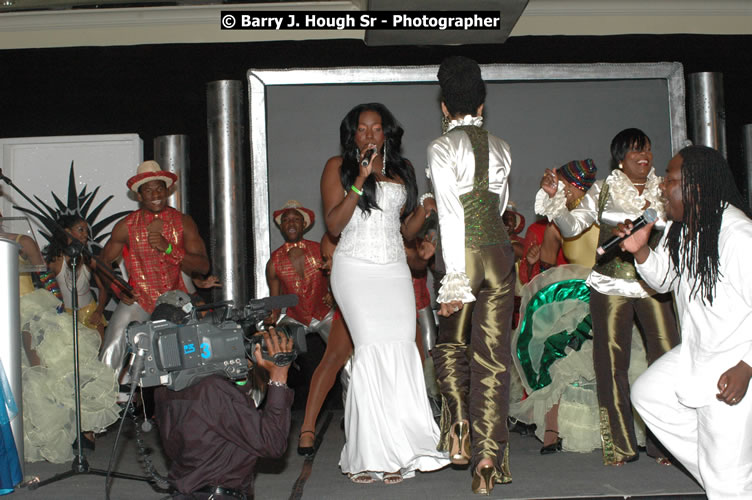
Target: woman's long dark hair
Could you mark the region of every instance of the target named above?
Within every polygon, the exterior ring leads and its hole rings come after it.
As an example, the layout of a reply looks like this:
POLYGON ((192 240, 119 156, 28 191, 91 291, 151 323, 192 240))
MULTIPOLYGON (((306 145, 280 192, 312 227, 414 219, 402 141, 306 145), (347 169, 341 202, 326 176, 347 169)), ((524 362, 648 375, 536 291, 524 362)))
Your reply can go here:
MULTIPOLYGON (((401 142, 404 131, 391 113, 382 103, 366 103, 355 106, 343 119, 340 126, 340 137, 343 161, 340 171, 341 182, 344 189, 349 190, 359 173, 359 150, 355 142, 355 137, 361 113, 371 111, 378 113, 381 118, 383 131, 385 138, 384 147, 386 154, 382 158, 386 166, 386 177, 392 179, 398 178, 403 181, 407 192, 407 199, 401 219, 413 212, 417 205, 417 186, 414 169, 411 163, 401 156, 401 142)), ((380 209, 376 202, 376 180, 374 175, 369 175, 363 186, 363 194, 358 201, 358 206, 365 212, 370 214, 371 209, 380 209)))
POLYGON ((686 273, 695 278, 690 294, 690 298, 700 295, 704 304, 706 300, 712 305, 715 293, 715 286, 722 274, 719 270, 719 247, 718 240, 724 211, 730 204, 746 213, 748 217, 752 217, 752 212, 744 201, 737 188, 727 162, 719 152, 711 148, 703 146, 690 146, 681 150, 678 154, 682 159, 682 195, 684 208, 682 221, 672 223, 666 241, 674 271, 679 275, 686 273))
MULTIPOLYGON (((51 263, 59 257, 64 254, 64 250, 67 246, 68 239, 73 237, 66 231, 61 231, 60 229, 56 229, 50 242, 44 249, 43 253, 46 262, 51 263)), ((86 223, 85 219, 79 215, 75 214, 69 214, 67 215, 61 215, 56 221, 59 226, 66 230, 71 228, 80 222, 86 223)))

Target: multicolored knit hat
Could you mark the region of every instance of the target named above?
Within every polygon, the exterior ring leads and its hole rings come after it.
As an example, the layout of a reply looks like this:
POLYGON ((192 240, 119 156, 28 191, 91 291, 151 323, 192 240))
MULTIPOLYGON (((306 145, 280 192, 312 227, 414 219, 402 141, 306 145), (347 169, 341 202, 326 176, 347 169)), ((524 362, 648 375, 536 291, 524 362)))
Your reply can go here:
POLYGON ((595 181, 597 168, 593 160, 588 158, 584 160, 573 160, 558 168, 557 173, 567 182, 573 186, 581 190, 586 191, 592 186, 595 181))

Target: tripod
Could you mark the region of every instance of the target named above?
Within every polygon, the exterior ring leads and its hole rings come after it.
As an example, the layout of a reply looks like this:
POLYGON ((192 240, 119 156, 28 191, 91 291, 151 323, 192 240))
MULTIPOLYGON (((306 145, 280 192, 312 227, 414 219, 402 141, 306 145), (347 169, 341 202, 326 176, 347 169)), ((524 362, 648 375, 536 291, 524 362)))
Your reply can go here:
MULTIPOLYGON (((77 273, 78 260, 83 253, 96 260, 95 256, 78 240, 71 238, 70 243, 65 242, 64 252, 69 258, 73 278, 71 287, 72 303, 72 323, 74 370, 74 395, 77 443, 71 470, 41 481, 32 481, 27 483, 29 489, 34 490, 38 488, 78 474, 89 474, 150 482, 150 478, 146 477, 91 468, 82 451, 81 412, 80 374, 79 346, 77 273)), ((103 269, 119 286, 128 291, 132 290, 129 284, 113 273, 107 265, 98 260, 100 264, 99 269, 103 269)), ((3 175, 0 168, 0 179, 9 185, 33 206, 39 210, 37 205, 7 177, 3 175)), ((68 233, 54 221, 55 232, 64 236, 68 233)))

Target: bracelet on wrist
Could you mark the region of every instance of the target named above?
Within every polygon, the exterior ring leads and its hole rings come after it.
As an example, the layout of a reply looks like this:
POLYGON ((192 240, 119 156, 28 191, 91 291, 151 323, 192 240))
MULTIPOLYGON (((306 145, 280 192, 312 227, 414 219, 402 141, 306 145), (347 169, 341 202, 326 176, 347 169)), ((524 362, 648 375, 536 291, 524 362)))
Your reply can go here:
POLYGON ((435 199, 433 193, 429 192, 425 192, 419 199, 419 203, 418 204, 422 206, 425 200, 429 198, 435 199))
POLYGON ((166 248, 164 252, 166 255, 170 255, 172 253, 173 249, 172 245, 173 244, 169 243, 167 248, 166 248))
POLYGON ((273 380, 270 379, 268 382, 269 387, 270 386, 274 386, 283 388, 287 388, 288 387, 286 383, 273 380))
POLYGON ((351 191, 352 191, 357 194, 357 195, 362 196, 363 194, 362 190, 359 189, 353 185, 351 185, 351 191))

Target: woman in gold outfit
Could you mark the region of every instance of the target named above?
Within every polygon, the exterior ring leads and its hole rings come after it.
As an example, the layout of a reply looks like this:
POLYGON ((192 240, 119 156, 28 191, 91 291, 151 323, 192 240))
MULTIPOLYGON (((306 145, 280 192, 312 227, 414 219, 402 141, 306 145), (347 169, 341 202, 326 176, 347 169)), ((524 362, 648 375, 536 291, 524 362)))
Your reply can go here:
MULTIPOLYGON (((630 254, 615 247, 597 260, 588 278, 593 336, 593 354, 604 460, 604 464, 617 466, 639 459, 638 448, 629 396, 630 388, 628 373, 633 322, 637 323, 644 340, 649 364, 679 343, 679 335, 670 294, 658 294, 647 286, 636 271, 630 254)), ((604 181, 597 181, 575 209, 567 210, 555 172, 548 170, 541 181, 541 188, 546 193, 536 200, 536 210, 553 220, 565 238, 577 236, 595 222, 600 225, 600 244, 611 237, 613 226, 627 219, 634 220, 650 207, 660 215, 651 240, 656 244, 665 225, 665 214, 659 188, 661 178, 655 174, 650 140, 642 130, 631 128, 619 132, 611 142, 612 158, 618 166, 604 181)), ((669 463, 655 443, 648 438, 647 453, 663 464, 669 463)))
POLYGON ((508 180, 512 160, 508 144, 481 128, 485 88, 477 62, 463 57, 452 57, 443 61, 438 73, 442 94, 442 111, 448 122, 447 132, 431 143, 428 149, 428 161, 437 203, 441 239, 436 262, 437 270, 445 272, 437 298, 440 305, 440 327, 433 357, 444 404, 441 422, 442 432, 439 448, 449 452, 454 464, 470 464, 473 475, 472 490, 479 494, 489 494, 496 483, 509 483, 511 479, 508 462, 508 432, 506 424, 509 401, 510 334, 514 300, 514 252, 501 217, 508 200, 508 180))

